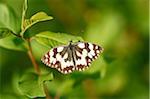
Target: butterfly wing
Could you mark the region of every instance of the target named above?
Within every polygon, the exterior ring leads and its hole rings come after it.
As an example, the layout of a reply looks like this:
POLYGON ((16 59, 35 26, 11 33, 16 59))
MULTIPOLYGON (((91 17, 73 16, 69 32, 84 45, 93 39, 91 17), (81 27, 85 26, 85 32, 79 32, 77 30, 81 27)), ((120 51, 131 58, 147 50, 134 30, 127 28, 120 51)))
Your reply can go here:
POLYGON ((76 70, 77 70, 81 71, 89 67, 90 66, 92 61, 96 59, 97 59, 98 56, 101 52, 102 54, 103 48, 95 44, 84 42, 79 42, 75 44, 75 57, 76 61, 75 59, 76 70))
POLYGON ((75 70, 75 68, 72 57, 69 51, 68 50, 68 46, 60 46, 55 48, 54 48, 47 52, 42 58, 43 59, 41 59, 43 63, 52 68, 55 68, 62 73, 66 74, 69 73, 70 73, 75 70))

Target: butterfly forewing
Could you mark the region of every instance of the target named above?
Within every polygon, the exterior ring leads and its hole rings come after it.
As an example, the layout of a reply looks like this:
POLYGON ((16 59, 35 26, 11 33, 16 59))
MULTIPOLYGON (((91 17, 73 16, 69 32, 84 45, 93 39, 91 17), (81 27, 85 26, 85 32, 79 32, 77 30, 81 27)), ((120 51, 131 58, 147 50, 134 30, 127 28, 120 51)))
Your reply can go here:
POLYGON ((98 56, 103 50, 101 47, 95 44, 89 43, 80 42, 76 44, 75 45, 76 60, 76 70, 80 70, 78 71, 84 70, 89 67, 90 64, 91 66, 91 62, 97 58, 98 56))
POLYGON ((75 70, 74 64, 72 58, 72 57, 68 50, 68 46, 61 46, 54 48, 49 51, 43 56, 41 60, 42 60, 42 62, 48 66, 53 67, 51 68, 55 68, 62 73, 66 74, 69 73, 70 73, 74 70, 75 70))
POLYGON ((41 60, 42 60, 43 63, 52 68, 55 68, 62 73, 66 74, 69 73, 74 72, 72 71, 77 70, 79 71, 84 70, 89 67, 89 66, 93 60, 95 60, 98 56, 103 50, 103 48, 95 44, 83 42, 77 42, 79 43, 71 44, 71 43, 67 46, 61 46, 54 48, 49 51, 43 56, 41 60))

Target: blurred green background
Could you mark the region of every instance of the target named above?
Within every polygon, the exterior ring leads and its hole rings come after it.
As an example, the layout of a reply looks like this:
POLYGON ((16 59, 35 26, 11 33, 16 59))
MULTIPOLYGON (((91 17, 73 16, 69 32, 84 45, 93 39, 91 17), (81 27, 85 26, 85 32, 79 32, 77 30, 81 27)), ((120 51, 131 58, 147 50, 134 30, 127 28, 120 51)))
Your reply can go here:
MULTIPOLYGON (((148 99, 149 91, 149 22, 149 17, 148 13, 149 9, 149 0, 29 0, 28 4, 27 17, 28 18, 39 11, 43 11, 55 18, 51 21, 44 22, 34 25, 29 31, 36 34, 37 33, 44 31, 61 32, 70 34, 80 36, 86 41, 98 44, 104 47, 104 51, 98 60, 94 61, 89 70, 83 72, 74 73, 67 76, 62 75, 55 70, 49 69, 49 70, 54 72, 54 81, 48 86, 49 92, 51 96, 56 98, 58 97, 68 99, 68 98, 95 99, 148 99)), ((2 97, 10 97, 8 99, 16 98, 20 97, 15 81, 16 77, 22 75, 24 71, 33 67, 26 53, 20 51, 10 50, 0 47, 0 92, 2 97)), ((23 4, 23 0, 0 0, 0 4, 1 3, 5 4, 12 9, 13 9, 18 19, 21 19, 22 8, 23 4)), ((45 66, 40 62, 40 56, 48 49, 42 49, 44 47, 33 41, 32 44, 34 56, 40 65, 41 68, 45 66)))

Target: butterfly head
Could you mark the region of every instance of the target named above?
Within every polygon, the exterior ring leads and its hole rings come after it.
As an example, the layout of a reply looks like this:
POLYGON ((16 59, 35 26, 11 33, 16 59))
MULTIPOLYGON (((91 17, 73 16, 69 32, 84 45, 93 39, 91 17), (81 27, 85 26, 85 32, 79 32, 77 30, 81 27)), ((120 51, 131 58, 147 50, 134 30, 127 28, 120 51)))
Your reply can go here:
POLYGON ((69 41, 69 46, 73 45, 72 44, 72 40, 69 41))
MULTIPOLYGON (((70 46, 73 42, 71 39, 69 42, 69 44, 70 46)), ((79 39, 78 42, 81 42, 79 39)))
POLYGON ((72 40, 68 41, 71 43, 72 43, 72 40))

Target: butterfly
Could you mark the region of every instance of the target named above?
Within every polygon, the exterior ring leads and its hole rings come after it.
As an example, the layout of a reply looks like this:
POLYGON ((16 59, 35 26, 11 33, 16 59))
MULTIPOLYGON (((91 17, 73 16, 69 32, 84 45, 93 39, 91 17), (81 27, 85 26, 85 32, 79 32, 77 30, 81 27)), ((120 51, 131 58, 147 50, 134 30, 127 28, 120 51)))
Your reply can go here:
POLYGON ((58 70, 60 72, 64 74, 68 74, 73 72, 74 71, 82 71, 86 69, 90 66, 92 61, 96 59, 97 59, 98 55, 103 52, 104 49, 101 47, 95 44, 90 43, 86 42, 79 42, 81 41, 74 43, 73 44, 71 40, 70 43, 68 45, 60 46, 53 48, 50 50, 45 54, 44 55, 41 59, 42 62, 48 66, 52 68, 54 68, 58 70))

